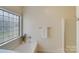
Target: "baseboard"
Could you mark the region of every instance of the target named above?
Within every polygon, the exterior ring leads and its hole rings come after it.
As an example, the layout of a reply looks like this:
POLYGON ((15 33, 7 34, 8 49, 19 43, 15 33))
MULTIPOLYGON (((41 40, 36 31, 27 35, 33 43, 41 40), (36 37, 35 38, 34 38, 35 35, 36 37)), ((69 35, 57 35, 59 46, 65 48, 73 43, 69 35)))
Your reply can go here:
POLYGON ((76 51, 76 47, 74 46, 68 46, 65 48, 65 52, 68 53, 75 53, 76 51))

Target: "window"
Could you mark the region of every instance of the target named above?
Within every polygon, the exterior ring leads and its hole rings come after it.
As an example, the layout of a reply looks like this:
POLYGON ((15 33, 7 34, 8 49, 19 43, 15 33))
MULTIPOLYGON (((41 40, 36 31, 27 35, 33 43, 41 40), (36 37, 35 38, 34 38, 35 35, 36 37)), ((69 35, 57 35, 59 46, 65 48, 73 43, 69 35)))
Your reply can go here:
POLYGON ((20 30, 20 25, 19 27, 20 23, 20 16, 16 15, 12 13, 7 12, 3 10, 0 10, 0 43, 4 42, 8 40, 10 40, 14 38, 18 38, 16 37, 20 36, 20 32, 19 34, 20 30))

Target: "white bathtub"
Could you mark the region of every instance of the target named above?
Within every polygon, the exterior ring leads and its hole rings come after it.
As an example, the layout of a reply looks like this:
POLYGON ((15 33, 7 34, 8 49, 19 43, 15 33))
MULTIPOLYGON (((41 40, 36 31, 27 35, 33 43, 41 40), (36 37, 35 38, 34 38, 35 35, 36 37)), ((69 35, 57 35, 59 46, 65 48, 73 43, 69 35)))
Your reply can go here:
POLYGON ((14 51, 10 50, 0 49, 0 53, 16 53, 14 51))

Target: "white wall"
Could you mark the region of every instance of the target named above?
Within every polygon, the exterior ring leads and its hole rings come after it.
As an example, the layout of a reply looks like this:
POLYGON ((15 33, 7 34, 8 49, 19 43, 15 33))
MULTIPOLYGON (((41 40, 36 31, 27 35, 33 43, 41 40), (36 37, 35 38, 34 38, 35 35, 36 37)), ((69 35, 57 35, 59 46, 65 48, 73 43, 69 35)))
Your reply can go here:
POLYGON ((79 52, 79 21, 77 21, 76 24, 76 30, 77 38, 76 42, 77 46, 77 52, 79 52))
POLYGON ((22 8, 24 7, 18 6, 0 6, 0 8, 3 8, 12 12, 16 13, 18 15, 22 15, 22 8))
POLYGON ((61 52, 61 51, 64 47, 63 48, 64 44, 62 44, 62 38, 61 40, 62 36, 61 32, 62 34, 61 21, 62 16, 65 20, 65 24, 66 22, 65 27, 65 48, 66 52, 73 51, 75 51, 75 22, 74 24, 75 20, 75 7, 24 7, 24 12, 23 17, 24 15, 23 19, 24 18, 23 20, 24 24, 23 22, 24 27, 23 29, 24 33, 28 34, 28 36, 31 36, 33 41, 34 41, 38 40, 40 45, 42 46, 39 48, 39 50, 47 52, 61 52), (39 32, 40 34, 39 29, 39 27, 46 27, 44 26, 50 27, 49 32, 49 38, 47 39, 41 39, 39 32))
POLYGON ((77 6, 76 9, 76 18, 77 16, 76 21, 76 43, 77 47, 75 48, 77 48, 77 52, 79 52, 79 19, 78 21, 79 17, 79 6, 77 6))

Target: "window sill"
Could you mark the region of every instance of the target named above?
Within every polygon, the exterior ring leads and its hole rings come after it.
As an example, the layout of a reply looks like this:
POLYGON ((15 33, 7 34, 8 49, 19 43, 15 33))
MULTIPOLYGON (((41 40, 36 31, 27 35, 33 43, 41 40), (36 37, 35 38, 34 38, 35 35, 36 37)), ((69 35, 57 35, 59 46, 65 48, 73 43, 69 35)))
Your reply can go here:
POLYGON ((2 43, 0 43, 0 46, 2 46, 11 42, 20 38, 20 35, 19 37, 12 39, 2 43))

